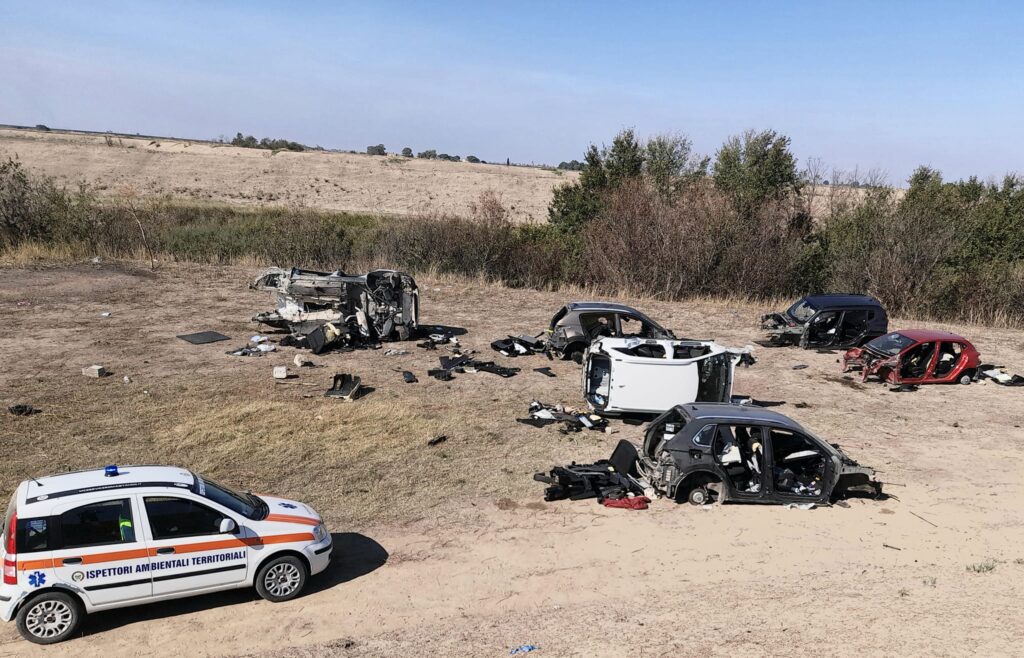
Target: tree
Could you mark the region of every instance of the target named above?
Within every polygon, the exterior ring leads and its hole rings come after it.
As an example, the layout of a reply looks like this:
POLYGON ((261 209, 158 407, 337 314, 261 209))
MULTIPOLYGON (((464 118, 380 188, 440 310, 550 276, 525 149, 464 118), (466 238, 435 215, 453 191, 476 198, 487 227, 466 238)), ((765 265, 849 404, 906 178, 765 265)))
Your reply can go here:
POLYGON ((669 201, 682 186, 705 175, 709 161, 707 157, 702 158, 693 154, 691 141, 683 135, 658 135, 650 139, 645 146, 645 173, 663 199, 669 201))
POLYGON ((474 155, 468 155, 466 158, 466 162, 473 163, 479 163, 481 162, 479 158, 474 155))
POLYGON ((609 185, 615 187, 626 179, 638 177, 642 174, 645 157, 644 150, 636 139, 633 127, 621 131, 613 140, 612 146, 604 153, 604 167, 606 171, 609 185))
POLYGON ((418 153, 416 157, 422 159, 437 159, 438 157, 436 150, 430 149, 422 152, 418 153))
POLYGON ((411 158, 413 157, 413 152, 411 148, 409 147, 404 147, 401 152, 402 157, 411 158))
POLYGON ((584 189, 595 190, 603 189, 608 186, 608 179, 601 153, 595 145, 591 144, 585 154, 585 161, 581 170, 580 184, 584 189))
POLYGON ((796 161, 789 149, 790 139, 771 130, 756 132, 751 130, 728 139, 717 152, 713 172, 715 186, 730 198, 739 213, 749 214, 769 200, 778 200, 800 192, 800 181, 796 167, 796 161))
POLYGON ((577 182, 563 184, 555 188, 553 197, 548 209, 549 223, 561 230, 570 233, 577 231, 597 216, 601 209, 601 198, 594 190, 587 189, 577 182))
POLYGON ((379 145, 369 146, 366 149, 366 153, 369 155, 386 156, 386 150, 384 144, 377 144, 379 145))

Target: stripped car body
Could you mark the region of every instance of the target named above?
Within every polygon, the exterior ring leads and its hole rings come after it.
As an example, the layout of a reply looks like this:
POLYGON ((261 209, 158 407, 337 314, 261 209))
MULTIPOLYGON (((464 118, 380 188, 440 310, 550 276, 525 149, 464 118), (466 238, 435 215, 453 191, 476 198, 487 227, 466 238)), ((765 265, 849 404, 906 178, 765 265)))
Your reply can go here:
POLYGON ((828 443, 786 416, 760 407, 710 403, 677 405, 649 423, 637 462, 638 472, 656 491, 676 500, 700 504, 717 501, 784 504, 789 503, 823 503, 857 493, 880 497, 882 484, 875 480, 875 470, 857 464, 836 446, 828 443))
POLYGON ((872 378, 895 385, 909 385, 955 383, 968 384, 978 377, 981 364, 980 355, 974 346, 964 337, 949 332, 929 330, 900 330, 875 339, 858 348, 848 349, 843 358, 843 372, 860 371, 864 382, 872 378))
POLYGON ((584 352, 594 339, 605 337, 674 338, 674 334, 638 310, 621 304, 589 301, 569 302, 553 316, 548 330, 547 347, 550 352, 562 358, 581 362, 584 352))
POLYGON ((888 331, 888 320, 886 311, 876 299, 867 295, 849 294, 820 294, 803 297, 783 312, 766 314, 761 317, 761 327, 767 334, 767 341, 761 344, 768 346, 797 345, 803 348, 844 348, 862 345, 866 342, 883 335, 888 331))
POLYGON ((284 269, 275 267, 267 270, 254 280, 249 288, 277 293, 276 310, 257 314, 252 320, 272 327, 289 330, 299 341, 300 346, 308 346, 316 353, 333 346, 387 340, 406 340, 413 337, 418 326, 419 304, 418 290, 412 275, 392 270, 376 270, 363 275, 347 275, 340 270, 329 273, 296 268, 284 269))
POLYGON ((728 348, 711 341, 625 338, 605 338, 595 340, 585 354, 582 385, 584 396, 591 408, 602 414, 642 413, 655 414, 664 412, 676 405, 694 402, 730 402, 735 369, 738 364, 750 365, 755 362, 751 348, 728 348))

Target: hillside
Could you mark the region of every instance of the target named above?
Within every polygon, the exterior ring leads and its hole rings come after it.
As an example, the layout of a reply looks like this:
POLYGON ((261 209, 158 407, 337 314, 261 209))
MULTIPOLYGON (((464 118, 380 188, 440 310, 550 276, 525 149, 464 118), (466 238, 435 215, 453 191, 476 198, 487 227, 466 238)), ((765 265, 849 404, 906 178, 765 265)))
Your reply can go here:
POLYGON ((316 151, 296 153, 243 148, 217 143, 142 137, 109 137, 101 134, 0 128, 0 158, 16 157, 34 171, 51 176, 66 184, 88 183, 105 195, 129 189, 142 196, 170 195, 177 198, 248 205, 274 204, 307 206, 323 210, 373 213, 386 215, 469 214, 469 207, 485 190, 496 190, 515 221, 544 221, 553 188, 577 174, 530 167, 515 167, 316 151))

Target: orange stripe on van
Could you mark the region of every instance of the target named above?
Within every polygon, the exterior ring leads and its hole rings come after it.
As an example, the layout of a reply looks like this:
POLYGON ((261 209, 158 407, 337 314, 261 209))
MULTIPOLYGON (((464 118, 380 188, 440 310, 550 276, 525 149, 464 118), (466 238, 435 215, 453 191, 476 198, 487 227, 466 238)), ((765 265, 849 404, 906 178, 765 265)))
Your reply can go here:
MULTIPOLYGON (((251 546, 310 541, 316 539, 312 533, 289 533, 285 534, 246 538, 235 538, 178 545, 174 546, 175 554, 179 554, 251 546)), ((82 558, 82 564, 93 564, 157 556, 157 547, 146 549, 139 549, 73 556, 82 558)), ((18 560, 17 567, 19 571, 55 568, 61 566, 60 559, 18 560)))
POLYGON ((321 521, 313 518, 293 515, 281 514, 270 514, 262 520, 264 521, 296 523, 315 526, 320 524, 321 521))

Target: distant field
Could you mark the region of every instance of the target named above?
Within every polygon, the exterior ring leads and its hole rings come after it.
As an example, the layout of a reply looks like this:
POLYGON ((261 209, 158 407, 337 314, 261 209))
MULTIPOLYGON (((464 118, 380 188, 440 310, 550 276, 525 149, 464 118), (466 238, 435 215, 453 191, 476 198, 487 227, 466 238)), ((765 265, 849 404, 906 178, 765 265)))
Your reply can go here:
POLYGON ((142 196, 169 195, 179 198, 246 205, 278 204, 307 206, 319 209, 392 215, 450 214, 465 216, 483 191, 495 189, 516 222, 545 221, 553 187, 576 176, 575 172, 556 172, 539 168, 438 161, 327 152, 274 152, 206 142, 110 136, 111 146, 103 134, 43 131, 3 128, 0 132, 0 158, 16 157, 32 170, 52 176, 67 184, 88 183, 106 195, 129 189, 142 196))

